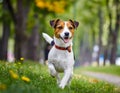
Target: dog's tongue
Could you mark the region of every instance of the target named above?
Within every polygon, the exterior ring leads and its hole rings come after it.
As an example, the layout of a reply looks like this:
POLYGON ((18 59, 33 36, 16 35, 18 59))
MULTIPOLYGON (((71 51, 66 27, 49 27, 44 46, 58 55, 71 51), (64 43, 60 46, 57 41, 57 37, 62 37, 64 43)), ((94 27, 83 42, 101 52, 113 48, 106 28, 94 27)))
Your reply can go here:
POLYGON ((69 38, 67 37, 65 37, 64 40, 65 43, 69 42, 69 38))

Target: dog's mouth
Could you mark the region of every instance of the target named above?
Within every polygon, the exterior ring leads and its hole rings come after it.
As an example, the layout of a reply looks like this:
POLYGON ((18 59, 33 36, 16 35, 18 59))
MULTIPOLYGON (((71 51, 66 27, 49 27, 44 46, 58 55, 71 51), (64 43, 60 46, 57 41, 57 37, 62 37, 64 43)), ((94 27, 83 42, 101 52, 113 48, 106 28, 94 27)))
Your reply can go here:
POLYGON ((60 38, 65 42, 63 43, 68 43, 70 40, 71 39, 67 36, 61 37, 60 35, 60 38))

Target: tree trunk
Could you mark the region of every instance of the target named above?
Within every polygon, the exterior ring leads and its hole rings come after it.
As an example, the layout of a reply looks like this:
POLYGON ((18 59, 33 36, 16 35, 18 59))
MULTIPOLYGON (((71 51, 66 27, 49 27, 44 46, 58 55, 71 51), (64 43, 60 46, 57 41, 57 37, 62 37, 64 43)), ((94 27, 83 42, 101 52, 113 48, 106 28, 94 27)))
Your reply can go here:
POLYGON ((25 54, 24 47, 26 46, 24 46, 27 40, 27 35, 25 34, 26 26, 27 17, 29 9, 29 5, 27 6, 28 5, 24 6, 23 1, 24 0, 17 0, 17 12, 16 17, 17 15, 16 21, 17 21, 15 25, 15 31, 16 29, 15 34, 15 47, 14 45, 15 49, 14 51, 15 55, 15 57, 18 61, 21 57, 24 57, 26 53, 25 54))
POLYGON ((4 12, 3 17, 3 33, 2 38, 0 44, 1 42, 0 47, 0 51, 1 49, 0 54, 0 60, 7 60, 7 55, 8 45, 8 41, 10 33, 10 21, 9 23, 10 20, 9 19, 8 8, 6 0, 4 0, 3 3, 3 8, 4 12))
POLYGON ((7 56, 8 46, 8 41, 10 33, 10 25, 5 23, 4 21, 3 26, 3 35, 1 41, 1 46, 0 59, 3 60, 7 60, 7 56))
POLYGON ((117 36, 115 32, 113 36, 112 34, 112 43, 111 41, 112 45, 110 57, 110 60, 111 64, 115 64, 116 57, 117 45, 117 36))
POLYGON ((118 0, 115 1, 116 5, 115 3, 116 7, 116 19, 114 31, 112 34, 112 44, 111 53, 110 60, 111 64, 115 64, 117 53, 116 55, 117 51, 117 44, 118 34, 120 26, 120 3, 119 5, 120 1, 118 0))
POLYGON ((39 29, 38 18, 36 14, 35 16, 35 20, 36 22, 34 27, 33 28, 31 36, 28 41, 27 52, 27 59, 37 61, 39 61, 40 51, 40 40, 39 42, 40 38, 39 33, 39 29))
POLYGON ((97 60, 99 66, 99 59, 100 55, 102 52, 101 53, 102 49, 102 39, 103 27, 103 16, 101 8, 99 8, 98 17, 99 15, 99 40, 98 44, 99 48, 97 60))
POLYGON ((40 44, 39 46, 39 35, 37 27, 35 26, 33 29, 32 34, 29 40, 28 41, 28 48, 27 55, 27 59, 37 61, 39 61, 39 52, 40 54, 39 48, 40 44))
POLYGON ((26 27, 26 23, 28 14, 30 7, 30 3, 31 5, 32 0, 19 0, 15 1, 17 2, 16 9, 16 11, 14 10, 11 0, 6 0, 7 2, 8 8, 10 13, 15 26, 15 42, 14 49, 15 59, 18 60, 22 57, 24 57, 26 55, 26 51, 24 51, 24 48, 27 42, 26 42, 28 37, 27 36, 25 33, 26 27))
POLYGON ((108 57, 108 51, 107 46, 104 46, 104 60, 103 65, 105 66, 106 63, 105 63, 108 57))
POLYGON ((15 34, 15 48, 14 53, 15 51, 15 57, 16 59, 20 59, 22 56, 22 43, 24 43, 23 39, 24 41, 23 35, 24 37, 24 29, 25 31, 24 27, 25 25, 23 17, 23 3, 22 5, 23 0, 18 0, 17 3, 17 15, 16 13, 17 17, 17 18, 16 22, 17 20, 15 27, 15 31, 16 29, 15 34))

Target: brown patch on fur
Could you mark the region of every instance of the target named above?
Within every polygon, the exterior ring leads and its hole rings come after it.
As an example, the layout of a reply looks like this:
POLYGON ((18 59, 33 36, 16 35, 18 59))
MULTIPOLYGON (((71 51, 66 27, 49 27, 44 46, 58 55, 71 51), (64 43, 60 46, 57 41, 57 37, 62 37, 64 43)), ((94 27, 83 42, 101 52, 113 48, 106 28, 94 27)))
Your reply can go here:
MULTIPOLYGON (((59 20, 55 23, 57 24, 54 24, 54 27, 55 31, 54 29, 55 36, 56 38, 60 38, 60 34, 63 30, 65 25, 65 22, 61 20, 59 20)), ((74 22, 70 20, 71 21, 67 21, 67 24, 66 24, 68 28, 72 34, 72 37, 70 38, 72 38, 74 34, 75 26, 74 22)))
POLYGON ((71 33, 72 33, 72 37, 71 38, 73 37, 74 33, 74 27, 71 22, 68 21, 67 26, 71 33))
POLYGON ((60 38, 60 34, 63 30, 65 25, 64 21, 60 21, 56 24, 55 28, 55 32, 54 30, 55 36, 56 38, 60 38))

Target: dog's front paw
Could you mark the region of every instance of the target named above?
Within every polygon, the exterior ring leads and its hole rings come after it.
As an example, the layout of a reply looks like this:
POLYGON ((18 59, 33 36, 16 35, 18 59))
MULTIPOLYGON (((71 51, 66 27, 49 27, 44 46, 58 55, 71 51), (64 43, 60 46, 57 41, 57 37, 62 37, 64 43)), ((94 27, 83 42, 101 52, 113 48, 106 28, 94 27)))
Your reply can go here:
POLYGON ((65 85, 64 84, 60 84, 59 87, 59 88, 64 89, 65 85))

